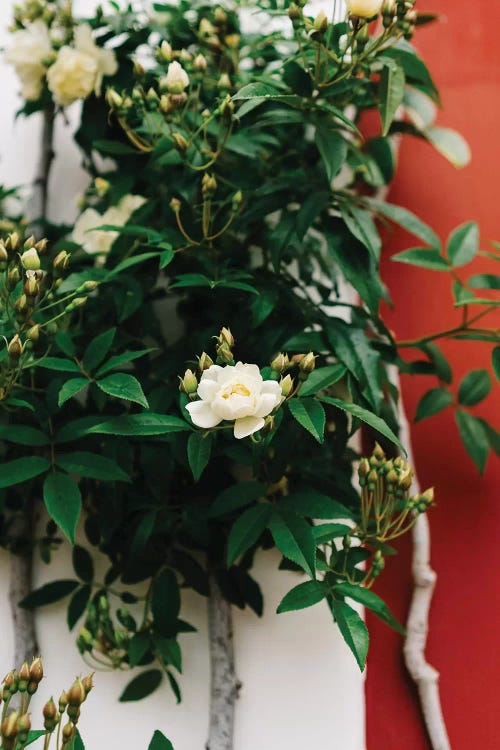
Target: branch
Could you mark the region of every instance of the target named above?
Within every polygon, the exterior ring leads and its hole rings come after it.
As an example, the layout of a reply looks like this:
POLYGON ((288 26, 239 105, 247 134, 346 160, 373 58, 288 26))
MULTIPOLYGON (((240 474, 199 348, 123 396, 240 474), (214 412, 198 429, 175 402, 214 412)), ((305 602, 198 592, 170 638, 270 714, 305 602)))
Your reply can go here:
MULTIPOLYGON (((412 566, 414 586, 407 623, 407 635, 404 647, 404 655, 406 667, 417 687, 423 716, 431 744, 432 750, 451 750, 441 706, 438 681, 439 673, 426 659, 425 652, 429 627, 429 611, 437 576, 430 566, 430 530, 427 514, 420 514, 412 530, 413 548, 412 566)), ((415 468, 415 462, 412 452, 410 428, 403 404, 398 371, 395 367, 391 367, 390 379, 398 389, 399 394, 398 417, 401 441, 408 451, 408 462, 415 468)), ((413 494, 418 494, 420 490, 418 479, 415 471, 412 489, 413 494)))
POLYGON ((204 750, 233 750, 233 743, 235 705, 241 685, 237 679, 235 669, 234 649, 231 604, 223 597, 213 570, 209 573, 209 587, 208 612, 211 679, 209 736, 204 750))
POLYGON ((31 197, 28 209, 28 213, 32 220, 32 230, 36 235, 40 235, 48 215, 49 187, 49 181, 51 169, 54 157, 53 142, 55 114, 53 106, 49 106, 43 112, 43 120, 41 138, 41 146, 40 157, 31 197))

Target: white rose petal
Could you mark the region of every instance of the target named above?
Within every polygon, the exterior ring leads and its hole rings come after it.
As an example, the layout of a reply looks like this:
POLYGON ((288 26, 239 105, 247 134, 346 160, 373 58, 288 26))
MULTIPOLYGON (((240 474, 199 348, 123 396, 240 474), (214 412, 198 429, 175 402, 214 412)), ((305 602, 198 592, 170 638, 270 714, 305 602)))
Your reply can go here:
POLYGON ((59 51, 55 62, 49 69, 47 75, 48 86, 53 95, 54 101, 61 106, 68 106, 78 99, 83 99, 89 96, 94 89, 98 69, 96 61, 88 55, 68 46, 64 46, 59 51))
POLYGON ((98 230, 97 227, 105 225, 111 225, 120 227, 125 225, 134 211, 147 201, 143 196, 127 194, 122 198, 117 206, 111 206, 102 214, 92 208, 86 209, 76 221, 72 235, 74 241, 81 245, 83 250, 89 254, 96 255, 106 255, 109 251, 120 233, 113 231, 98 230))
POLYGON ((179 62, 174 61, 169 64, 166 76, 161 81, 162 88, 166 88, 170 94, 181 94, 189 84, 189 79, 188 75, 179 62))
POLYGON ((24 99, 28 101, 35 101, 41 96, 43 79, 47 69, 43 63, 52 55, 52 47, 47 25, 39 18, 24 29, 14 33, 11 47, 7 51, 5 55, 6 62, 13 65, 21 83, 21 92, 24 99))
POLYGON ((350 14, 362 18, 371 18, 377 15, 381 10, 385 0, 346 0, 347 9, 350 14))
POLYGON ((75 29, 74 35, 75 39, 74 43, 75 49, 87 55, 95 61, 96 65, 96 76, 93 89, 96 95, 100 97, 102 86, 102 81, 104 76, 110 76, 115 74, 118 69, 115 53, 111 50, 100 48, 94 42, 90 26, 86 24, 82 24, 75 29))
POLYGON ((277 381, 264 381, 257 365, 238 362, 235 366, 224 367, 213 365, 203 372, 197 391, 200 400, 189 404, 186 407, 194 424, 205 429, 215 426, 224 420, 234 422, 234 436, 239 439, 249 436, 263 427, 267 416, 282 403, 281 389, 277 381))

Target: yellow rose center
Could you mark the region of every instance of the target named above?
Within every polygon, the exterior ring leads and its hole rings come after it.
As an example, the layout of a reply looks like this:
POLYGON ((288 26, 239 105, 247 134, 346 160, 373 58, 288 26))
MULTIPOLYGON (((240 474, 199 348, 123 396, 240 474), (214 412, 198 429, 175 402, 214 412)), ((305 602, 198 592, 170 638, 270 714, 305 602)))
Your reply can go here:
POLYGON ((223 394, 223 399, 228 399, 234 395, 246 396, 250 396, 250 391, 245 385, 238 383, 231 385, 231 390, 223 394))

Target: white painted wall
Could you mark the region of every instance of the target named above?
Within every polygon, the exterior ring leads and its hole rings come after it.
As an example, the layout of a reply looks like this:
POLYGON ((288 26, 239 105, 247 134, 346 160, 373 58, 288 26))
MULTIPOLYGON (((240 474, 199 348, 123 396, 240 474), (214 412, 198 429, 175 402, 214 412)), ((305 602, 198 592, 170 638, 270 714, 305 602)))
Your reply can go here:
MULTIPOLYGON (((277 571, 278 557, 274 552, 259 553, 255 574, 264 589, 265 613, 261 620, 249 612, 234 611, 237 669, 243 685, 237 711, 235 750, 307 750, 316 746, 338 750, 365 750, 363 681, 352 656, 340 637, 325 606, 279 616, 274 614, 277 605, 287 590, 300 581, 299 575, 277 571)), ((119 704, 117 698, 131 674, 97 672, 94 690, 85 705, 81 725, 88 750, 97 750, 105 745, 124 750, 145 750, 154 729, 160 729, 173 740, 176 750, 202 750, 206 737, 208 718, 208 687, 209 681, 205 600, 192 592, 184 597, 182 616, 199 628, 198 633, 183 636, 184 672, 181 682, 184 699, 179 707, 167 687, 139 704, 119 704)), ((0 78, 2 93, 2 116, 0 120, 0 183, 29 185, 35 170, 40 123, 36 117, 14 121, 14 113, 18 105, 14 72, 0 61, 0 78)), ((67 632, 64 606, 53 605, 40 612, 38 624, 46 675, 41 692, 43 696, 57 695, 76 675, 88 671, 74 645, 74 636, 67 632)), ((71 141, 68 129, 59 124, 56 134, 56 159, 51 180, 52 218, 70 220, 75 215, 75 199, 87 183, 79 169, 79 155, 71 141)), ((8 671, 12 665, 13 636, 7 604, 8 562, 6 553, 0 553, 0 670, 8 671)), ((72 575, 67 548, 60 550, 51 567, 38 563, 35 584, 72 575)), ((8 10, 14 0, 2 0, 2 27, 0 31, 0 48, 9 41, 4 27, 8 22, 8 10)), ((75 7, 84 10, 96 6, 94 0, 76 0, 75 7)))

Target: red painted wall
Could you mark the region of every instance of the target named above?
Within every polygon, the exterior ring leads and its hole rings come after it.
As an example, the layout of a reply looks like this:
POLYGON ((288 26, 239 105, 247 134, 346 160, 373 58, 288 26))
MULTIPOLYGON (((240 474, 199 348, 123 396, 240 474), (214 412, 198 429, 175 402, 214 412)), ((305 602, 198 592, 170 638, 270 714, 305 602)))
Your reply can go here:
MULTIPOLYGON (((418 471, 423 487, 436 486, 437 507, 430 512, 433 548, 432 563, 439 576, 431 613, 428 657, 441 673, 442 703, 453 750, 491 750, 500 747, 499 705, 500 701, 500 597, 498 591, 498 570, 500 563, 500 462, 491 455, 484 477, 480 478, 459 440, 451 410, 413 426, 412 431, 418 471)), ((420 30, 415 41, 442 92, 443 108, 438 123, 461 131, 472 148, 472 164, 458 172, 428 146, 413 139, 405 141, 401 149, 399 176, 388 200, 410 208, 434 227, 443 240, 456 225, 475 218, 480 224, 484 248, 488 239, 500 239, 500 221, 498 179, 500 172, 500 3, 490 0, 428 0, 417 4, 419 9, 442 13, 442 22, 420 30)), ((367 750, 427 750, 429 744, 421 725, 417 698, 402 665, 400 638, 369 616, 369 626, 372 636, 367 679, 367 750)), ((400 339, 411 338, 456 324, 458 316, 453 310, 448 274, 432 273, 389 261, 391 254, 419 243, 398 231, 387 242, 384 275, 394 298, 395 310, 383 316, 400 339)), ((399 546, 400 556, 391 560, 377 588, 401 620, 405 620, 410 596, 410 545, 407 539, 399 546)), ((490 345, 460 341, 447 343, 442 348, 453 364, 455 389, 463 374, 473 367, 490 367, 490 345)), ((403 378, 403 390, 409 416, 413 418, 419 397, 436 382, 433 378, 403 378)), ((499 387, 474 411, 500 426, 499 387)), ((473 272, 498 272, 490 261, 477 260, 473 272)))

